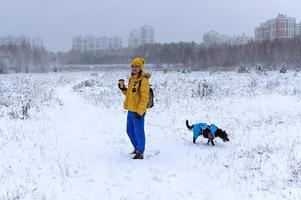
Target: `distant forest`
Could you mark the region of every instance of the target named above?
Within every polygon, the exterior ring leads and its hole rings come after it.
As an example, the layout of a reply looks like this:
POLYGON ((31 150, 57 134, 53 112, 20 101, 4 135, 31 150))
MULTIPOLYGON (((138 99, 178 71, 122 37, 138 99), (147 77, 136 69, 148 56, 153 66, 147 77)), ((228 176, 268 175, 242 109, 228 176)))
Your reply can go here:
MULTIPOLYGON (((301 37, 296 37, 287 39, 276 39, 272 41, 258 42, 253 42, 243 45, 230 46, 226 45, 210 48, 206 48, 199 44, 193 42, 189 43, 179 42, 181 43, 148 44, 135 49, 124 48, 120 49, 103 50, 90 52, 77 52, 72 50, 68 52, 51 53, 43 49, 34 49, 29 46, 21 46, 17 47, 12 45, 0 46, 0 73, 7 71, 21 72, 36 71, 47 71, 47 67, 62 64, 67 65, 120 64, 129 63, 129 60, 134 57, 144 57, 147 63, 151 63, 159 65, 164 64, 182 64, 185 66, 195 66, 196 69, 201 69, 215 67, 231 67, 241 65, 252 65, 257 64, 273 66, 285 65, 301 69, 301 37)), ((51 67, 51 70, 56 69, 51 67)))
POLYGON ((142 46, 137 49, 130 49, 126 48, 115 50, 105 50, 93 52, 78 52, 72 51, 59 55, 58 58, 60 63, 69 64, 110 64, 127 63, 132 58, 137 56, 144 57, 148 63, 161 64, 174 64, 195 65, 200 67, 221 66, 231 66, 240 64, 251 65, 255 64, 274 65, 281 65, 283 64, 295 66, 301 65, 301 37, 294 37, 296 38, 284 39, 276 39, 272 41, 258 42, 253 42, 243 45, 239 45, 233 46, 225 45, 212 48, 206 48, 194 42, 186 43, 181 42, 179 43, 157 44, 149 44, 142 46))
POLYGON ((42 48, 35 48, 30 45, 31 44, 25 43, 20 44, 22 45, 15 45, 11 44, 5 45, 0 45, 0 74, 13 72, 17 73, 24 72, 26 73, 31 72, 44 72, 48 71, 49 65, 49 60, 48 56, 49 54, 46 49, 42 48))

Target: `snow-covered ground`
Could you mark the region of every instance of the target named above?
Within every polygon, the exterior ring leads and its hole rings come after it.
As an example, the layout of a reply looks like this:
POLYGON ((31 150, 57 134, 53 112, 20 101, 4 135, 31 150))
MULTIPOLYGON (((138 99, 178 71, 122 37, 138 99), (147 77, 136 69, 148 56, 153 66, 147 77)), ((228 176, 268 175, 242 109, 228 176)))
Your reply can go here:
POLYGON ((101 72, 0 75, 0 200, 19 199, 64 199, 91 199, 95 200, 104 199, 136 200, 147 199, 295 199, 301 199, 301 134, 301 73, 291 72, 284 74, 269 71, 267 75, 261 75, 254 73, 239 74, 235 72, 194 72, 190 73, 170 72, 153 72, 151 81, 155 94, 155 106, 146 114, 146 124, 147 144, 144 160, 132 160, 129 153, 133 150, 125 131, 126 112, 122 109, 123 97, 117 87, 118 79, 128 77, 129 71, 105 71, 101 72), (230 142, 224 143, 217 138, 215 147, 206 145, 205 139, 199 139, 196 145, 192 143, 192 133, 185 129, 185 119, 195 122, 214 123, 229 133, 230 142), (29 102, 30 108, 25 118, 22 110, 23 102, 29 102))

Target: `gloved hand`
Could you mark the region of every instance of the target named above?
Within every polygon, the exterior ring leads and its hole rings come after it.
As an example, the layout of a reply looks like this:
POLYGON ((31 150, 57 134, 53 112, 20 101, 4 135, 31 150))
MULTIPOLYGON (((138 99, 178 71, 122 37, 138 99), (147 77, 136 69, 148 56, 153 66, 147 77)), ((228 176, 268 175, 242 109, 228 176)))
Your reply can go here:
POLYGON ((121 90, 125 89, 124 88, 124 87, 121 86, 119 82, 118 84, 118 88, 121 90))
POLYGON ((124 80, 122 79, 120 79, 118 85, 119 89, 121 90, 125 90, 126 88, 125 87, 124 80))
POLYGON ((140 120, 142 116, 141 116, 137 113, 135 113, 135 118, 136 120, 140 120))
POLYGON ((193 142, 195 145, 196 141, 196 138, 194 136, 193 138, 193 142))

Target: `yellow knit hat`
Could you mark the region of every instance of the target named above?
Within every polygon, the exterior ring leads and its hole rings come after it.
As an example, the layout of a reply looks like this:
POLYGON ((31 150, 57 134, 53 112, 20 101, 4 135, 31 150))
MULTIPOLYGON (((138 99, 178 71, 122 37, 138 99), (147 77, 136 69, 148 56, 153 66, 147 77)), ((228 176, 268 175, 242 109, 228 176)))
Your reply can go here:
POLYGON ((131 61, 131 65, 135 65, 139 67, 143 72, 144 69, 144 62, 145 62, 143 58, 135 58, 131 61))

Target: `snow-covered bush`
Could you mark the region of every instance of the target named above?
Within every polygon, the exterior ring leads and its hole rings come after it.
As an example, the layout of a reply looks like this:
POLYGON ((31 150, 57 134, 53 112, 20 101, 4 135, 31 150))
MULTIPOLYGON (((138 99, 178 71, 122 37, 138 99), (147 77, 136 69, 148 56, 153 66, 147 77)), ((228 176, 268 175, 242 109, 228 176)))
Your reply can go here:
POLYGON ((90 80, 86 80, 79 83, 74 86, 73 87, 74 90, 77 91, 81 91, 79 90, 86 87, 90 87, 90 88, 95 86, 96 82, 95 84, 95 80, 91 79, 90 80))
POLYGON ((270 68, 268 66, 258 65, 255 67, 255 70, 256 74, 263 75, 267 75, 267 70, 268 72, 270 68))
POLYGON ((279 72, 283 74, 287 73, 287 71, 286 67, 282 67, 279 72))
POLYGON ((248 67, 244 65, 240 65, 237 71, 239 73, 250 73, 250 71, 249 67, 248 67))
POLYGON ((298 148, 296 147, 301 145, 301 141, 300 138, 295 140, 294 140, 288 150, 289 150, 288 153, 287 166, 289 170, 290 180, 290 181, 297 182, 301 182, 301 157, 299 153, 296 149, 298 148))
POLYGON ((201 82, 199 82, 196 89, 192 89, 191 92, 192 90, 192 97, 196 97, 203 98, 208 97, 212 95, 213 95, 213 87, 210 85, 209 84, 206 80, 206 79, 201 82))
MULTIPOLYGON (((4 113, 14 119, 24 119, 28 118, 33 114, 40 112, 43 107, 48 106, 55 105, 59 105, 60 101, 57 97, 54 88, 59 84, 65 84, 75 78, 69 75, 50 73, 48 74, 20 74, 0 75, 0 112, 4 113)), ((76 74, 72 76, 78 76, 76 74)))

